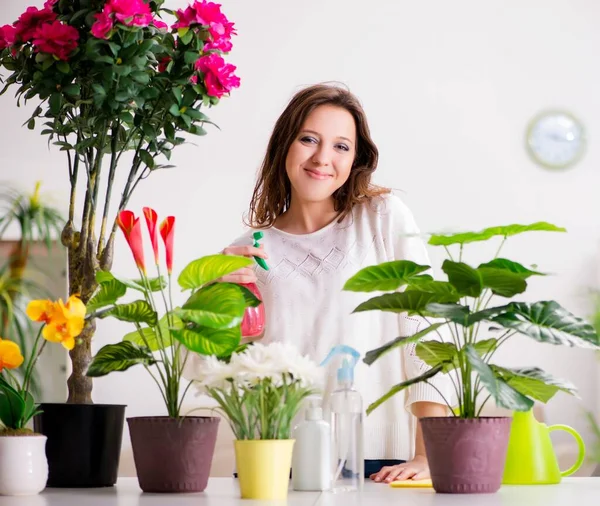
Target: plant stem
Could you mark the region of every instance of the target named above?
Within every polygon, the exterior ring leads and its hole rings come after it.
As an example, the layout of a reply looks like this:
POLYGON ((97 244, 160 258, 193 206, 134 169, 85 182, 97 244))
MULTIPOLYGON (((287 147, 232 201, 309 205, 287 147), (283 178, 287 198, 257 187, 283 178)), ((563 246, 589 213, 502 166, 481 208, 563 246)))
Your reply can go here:
POLYGON ((22 392, 28 391, 27 390, 34 364, 37 359, 36 355, 37 351, 37 347, 39 343, 44 325, 39 329, 33 344, 32 351, 28 361, 25 368, 25 373, 23 377, 23 385, 22 392))
POLYGON ((494 259, 498 258, 498 254, 499 255, 502 248, 504 244, 507 239, 507 236, 504 236, 503 239, 500 244, 498 249, 497 249, 496 253, 494 257, 494 259))
POLYGON ((441 397, 452 413, 454 414, 452 406, 445 397, 439 389, 433 384, 426 380, 425 383, 432 387, 433 389, 437 391, 437 392, 441 397))
POLYGON ((111 154, 109 171, 107 183, 107 187, 102 218, 101 229, 98 244, 97 257, 101 258, 104 247, 104 242, 106 230, 108 215, 112 193, 112 191, 117 163, 116 157, 117 153, 118 137, 118 133, 120 125, 120 121, 115 125, 113 124, 111 128, 111 140, 110 144, 111 148, 111 154))
POLYGON ((447 246, 443 246, 448 256, 451 261, 454 261, 453 257, 448 247, 447 246))

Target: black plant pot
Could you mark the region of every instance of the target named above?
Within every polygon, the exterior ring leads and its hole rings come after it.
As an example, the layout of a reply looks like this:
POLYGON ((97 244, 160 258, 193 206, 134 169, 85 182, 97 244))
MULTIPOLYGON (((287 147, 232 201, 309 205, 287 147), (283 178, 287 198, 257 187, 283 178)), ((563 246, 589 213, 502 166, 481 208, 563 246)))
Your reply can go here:
POLYGON ((126 405, 70 404, 58 404, 48 403, 39 405, 44 412, 34 417, 34 431, 47 436, 46 454, 48 459, 49 473, 47 487, 77 488, 105 487, 112 486, 116 483, 119 463, 126 405))

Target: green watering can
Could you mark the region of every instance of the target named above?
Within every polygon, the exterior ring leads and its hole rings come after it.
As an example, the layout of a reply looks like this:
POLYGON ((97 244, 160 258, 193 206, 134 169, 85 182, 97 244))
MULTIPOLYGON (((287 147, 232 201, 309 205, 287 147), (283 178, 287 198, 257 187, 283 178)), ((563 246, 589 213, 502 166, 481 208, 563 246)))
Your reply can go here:
POLYGON ((549 426, 536 420, 531 410, 527 412, 515 412, 512 421, 503 480, 502 484, 517 485, 548 484, 559 484, 562 477, 569 476, 578 470, 585 458, 585 445, 580 435, 571 427, 564 425, 555 425, 549 426), (579 453, 576 463, 566 471, 560 471, 549 433, 556 430, 564 430, 573 436, 578 444, 579 453))

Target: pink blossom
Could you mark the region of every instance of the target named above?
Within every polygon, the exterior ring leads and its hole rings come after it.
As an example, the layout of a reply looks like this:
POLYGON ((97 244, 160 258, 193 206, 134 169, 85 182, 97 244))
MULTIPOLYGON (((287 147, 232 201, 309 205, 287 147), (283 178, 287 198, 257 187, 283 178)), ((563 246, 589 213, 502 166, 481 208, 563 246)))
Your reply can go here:
POLYGON ((38 27, 45 23, 53 22, 58 17, 51 9, 47 8, 40 10, 35 7, 29 7, 19 18, 14 25, 16 29, 16 39, 21 42, 28 42, 32 40, 38 27))
POLYGON ((53 7, 58 1, 59 0, 46 0, 46 2, 44 4, 44 9, 50 9, 50 11, 53 7))
POLYGON ((198 76, 194 74, 189 79, 189 80, 192 84, 197 85, 198 83, 198 76))
POLYGON ((79 38, 79 32, 73 27, 57 20, 51 23, 45 23, 38 27, 34 35, 33 43, 37 52, 47 53, 55 56, 61 60, 67 60, 69 55, 77 48, 77 42, 79 38))
POLYGON ((161 20, 157 19, 154 19, 152 23, 157 29, 162 30, 168 30, 169 28, 167 24, 161 20))
POLYGON ((113 23, 112 19, 109 14, 103 11, 94 15, 94 17, 96 20, 91 28, 91 32, 94 37, 102 39, 107 39, 110 32, 113 28, 113 23))
POLYGON ((220 39, 216 41, 208 41, 204 47, 204 51, 207 52, 213 50, 218 50, 222 52, 226 53, 230 52, 232 48, 232 42, 228 39, 220 39))
POLYGON ((204 80, 208 95, 220 98, 225 94, 230 92, 234 88, 240 87, 240 79, 232 73, 236 70, 236 67, 230 64, 226 64, 223 58, 218 53, 211 53, 198 59, 195 63, 195 69, 204 73, 204 80))
POLYGON ((195 24, 206 26, 215 45, 210 49, 218 49, 223 50, 222 47, 229 47, 228 52, 231 48, 230 40, 232 35, 236 34, 234 27, 234 23, 231 23, 221 11, 221 5, 211 2, 197 0, 191 5, 184 10, 178 10, 176 14, 179 21, 172 26, 176 29, 181 28, 187 28, 195 24))
POLYGON ((16 35, 16 30, 14 26, 8 24, 0 27, 0 51, 14 44, 16 35))
POLYGON ((116 19, 121 23, 127 26, 145 27, 151 24, 153 20, 152 13, 148 4, 141 0, 109 0, 109 2, 105 5, 104 12, 113 13, 116 19))

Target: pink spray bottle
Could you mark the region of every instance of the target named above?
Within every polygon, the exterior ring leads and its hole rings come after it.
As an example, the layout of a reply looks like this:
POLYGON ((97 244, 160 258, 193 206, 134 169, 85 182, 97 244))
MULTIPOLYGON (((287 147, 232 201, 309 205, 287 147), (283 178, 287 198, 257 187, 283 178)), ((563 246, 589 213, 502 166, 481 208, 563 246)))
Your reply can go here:
MULTIPOLYGON (((246 308, 241 327, 242 337, 248 339, 256 338, 262 335, 265 329, 265 311, 263 301, 260 304, 255 307, 250 306, 246 308)), ((255 283, 248 283, 240 285, 245 287, 260 300, 262 301, 262 297, 260 291, 255 283)), ((258 241, 263 238, 263 232, 258 231, 253 234, 254 242, 253 247, 259 247, 260 245, 258 241)), ((258 265, 265 270, 270 270, 264 259, 259 257, 253 257, 258 265)))

